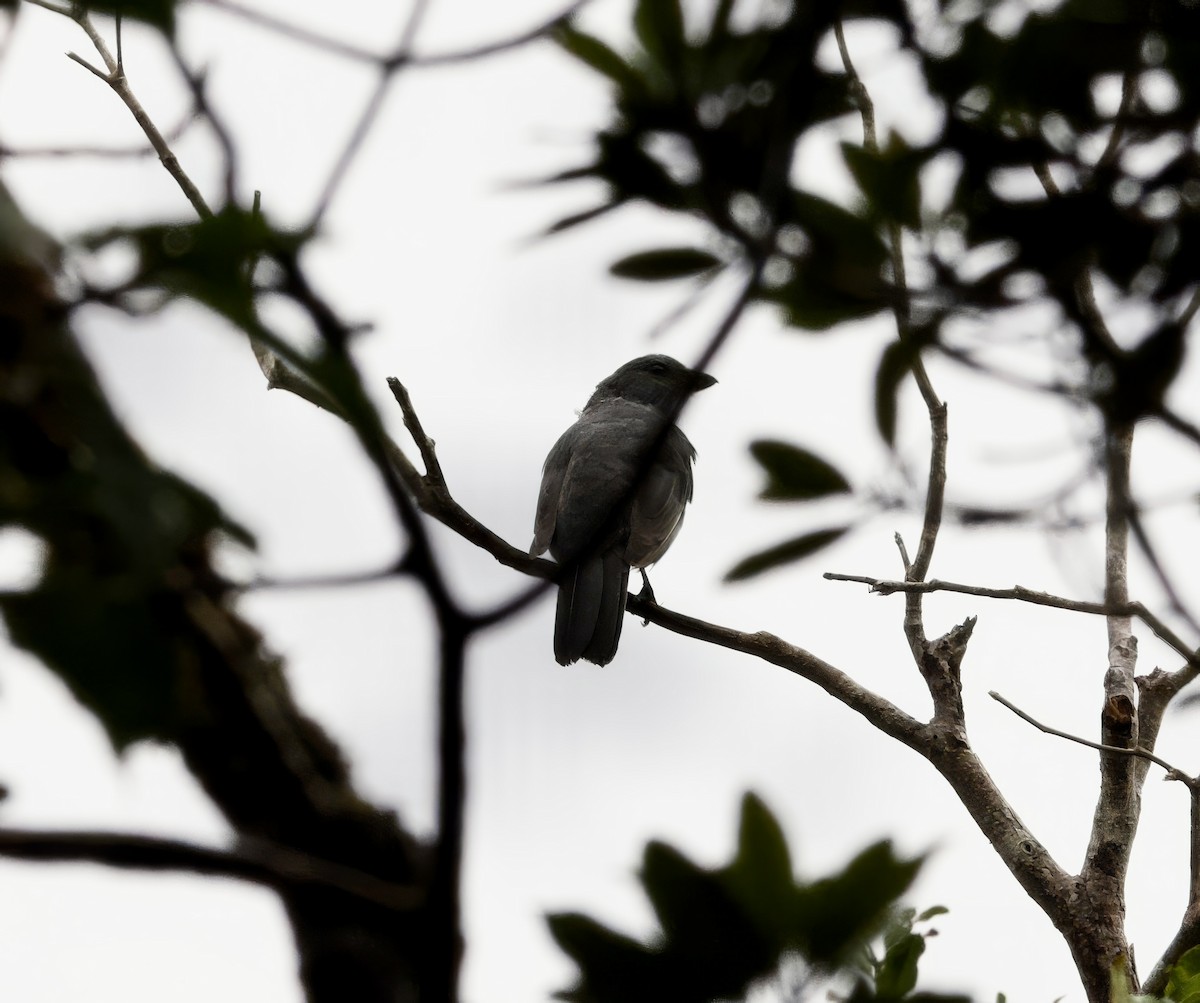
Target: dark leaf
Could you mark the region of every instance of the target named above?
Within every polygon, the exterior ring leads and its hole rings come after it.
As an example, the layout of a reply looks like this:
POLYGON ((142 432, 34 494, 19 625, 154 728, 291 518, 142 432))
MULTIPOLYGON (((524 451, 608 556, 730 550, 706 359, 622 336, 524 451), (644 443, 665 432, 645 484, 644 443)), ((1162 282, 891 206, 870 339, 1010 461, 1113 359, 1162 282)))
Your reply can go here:
POLYGON ((616 207, 612 202, 570 215, 559 220, 546 229, 544 236, 560 233, 596 218, 610 211, 616 207))
POLYGON ((670 248, 633 254, 613 264, 610 268, 611 274, 623 278, 644 281, 657 281, 672 280, 691 276, 705 272, 722 264, 720 259, 708 252, 691 248, 670 248))
POLYGON ((885 348, 876 371, 874 396, 876 425, 881 437, 888 446, 895 446, 899 387, 911 371, 917 350, 907 341, 894 341, 885 348))
POLYGON ((84 236, 82 244, 94 250, 115 243, 130 243, 138 256, 138 267, 131 286, 164 293, 169 297, 191 297, 251 333, 258 332, 250 267, 262 256, 295 255, 308 235, 274 230, 260 214, 229 206, 212 217, 198 221, 175 224, 155 224, 134 228, 116 228, 84 236))
POLYGON ((556 998, 581 1003, 654 1003, 660 963, 655 953, 638 942, 609 929, 588 917, 575 913, 549 915, 547 919, 551 934, 558 945, 579 965, 580 977, 575 988, 554 994, 556 998))
POLYGON ((876 932, 892 904, 910 885, 921 865, 921 859, 903 860, 895 856, 889 842, 884 841, 869 847, 852 860, 841 873, 810 885, 803 894, 802 913, 808 917, 812 937, 806 954, 813 963, 829 968, 837 968, 856 946, 876 932))
POLYGON ((672 974, 668 997, 684 1003, 741 996, 750 982, 768 973, 778 957, 774 938, 766 937, 747 916, 716 873, 697 866, 672 847, 654 841, 646 847, 641 879, 663 931, 662 955, 672 974))
POLYGON ((925 949, 925 938, 919 934, 909 933, 888 948, 876 974, 876 995, 882 1000, 899 1000, 907 996, 915 987, 918 973, 918 962, 925 949))
POLYGON ((633 24, 638 40, 647 53, 658 65, 661 70, 674 71, 680 68, 685 45, 683 17, 679 0, 638 0, 635 8, 633 24))
POLYGON ((757 440, 750 445, 750 452, 768 475, 768 483, 759 496, 765 500, 792 501, 806 501, 851 491, 851 487, 847 480, 836 468, 810 451, 794 445, 772 440, 757 440))
POLYGON ((898 134, 892 133, 881 150, 873 152, 857 144, 842 143, 843 157, 869 204, 868 216, 885 221, 894 221, 914 230, 921 228, 919 172, 934 150, 913 150, 898 134))
POLYGON ((566 51, 607 78, 621 88, 627 90, 637 86, 638 78, 635 70, 619 55, 601 40, 580 31, 565 23, 555 29, 553 37, 566 51))
POLYGON ((720 872, 722 883, 746 915, 779 952, 797 946, 793 928, 795 893, 795 884, 789 850, 779 822, 760 799, 748 793, 743 799, 736 855, 731 864, 720 872))
POLYGON ((828 546, 841 537, 849 529, 848 525, 835 528, 814 531, 745 558, 726 574, 725 581, 730 582, 744 580, 785 564, 792 563, 807 557, 828 546))
POLYGON ((176 0, 88 0, 81 5, 91 12, 99 14, 118 15, 147 23, 169 36, 174 34, 176 0))

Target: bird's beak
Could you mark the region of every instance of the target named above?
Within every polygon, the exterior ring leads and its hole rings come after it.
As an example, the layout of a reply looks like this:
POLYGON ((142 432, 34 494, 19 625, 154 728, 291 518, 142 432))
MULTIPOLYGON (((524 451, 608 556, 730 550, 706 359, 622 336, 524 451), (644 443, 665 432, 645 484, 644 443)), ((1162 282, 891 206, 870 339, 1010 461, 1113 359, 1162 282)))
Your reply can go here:
POLYGON ((712 386, 718 382, 715 377, 703 372, 697 371, 693 371, 692 376, 693 392, 697 392, 712 386))

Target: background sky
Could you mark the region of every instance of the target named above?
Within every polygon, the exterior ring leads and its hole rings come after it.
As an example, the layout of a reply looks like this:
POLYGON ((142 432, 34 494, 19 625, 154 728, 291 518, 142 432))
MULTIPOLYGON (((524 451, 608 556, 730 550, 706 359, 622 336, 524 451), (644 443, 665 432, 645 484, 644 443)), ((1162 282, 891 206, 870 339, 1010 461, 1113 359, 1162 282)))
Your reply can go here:
MULTIPOLYGON (((552 601, 547 599, 473 644, 469 674, 470 754, 464 998, 474 1003, 537 1001, 570 982, 573 970, 546 934, 546 911, 582 910, 639 935, 654 927, 634 877, 645 841, 661 837, 708 865, 729 857, 741 792, 757 790, 784 822, 800 874, 820 875, 882 835, 930 859, 910 898, 915 906, 948 905, 922 967, 928 986, 1020 1000, 1083 999, 1068 953, 932 769, 806 682, 777 668, 630 620, 613 665, 558 667, 551 656, 552 601)), ((733 291, 722 286, 680 324, 651 336, 686 290, 641 287, 606 277, 611 260, 691 235, 688 227, 636 208, 546 242, 532 239, 558 217, 594 204, 587 184, 550 189, 523 184, 586 160, 588 130, 607 120, 605 86, 541 42, 485 61, 402 73, 307 258, 324 292, 351 318, 374 325, 355 347, 362 370, 398 441, 408 444, 385 377, 406 383, 460 503, 516 546, 529 543, 542 459, 600 379, 629 358, 655 350, 694 359, 733 291)), ((720 382, 693 402, 682 421, 699 452, 695 499, 680 537, 652 577, 663 605, 736 628, 770 630, 832 662, 921 718, 929 703, 901 632, 902 601, 820 578, 824 570, 900 577, 894 532, 916 545, 916 514, 889 510, 813 560, 741 585, 722 585, 723 574, 745 554, 837 518, 833 509, 766 506, 746 444, 762 436, 798 441, 835 460, 863 489, 894 489, 902 480, 872 432, 873 365, 894 331, 885 319, 818 336, 784 329, 772 310, 754 308, 710 369, 720 382)), ((401 542, 376 478, 336 419, 283 392, 268 393, 245 341, 199 309, 182 304, 142 322, 94 309, 81 315, 81 337, 116 407, 154 459, 203 485, 259 537, 257 555, 229 555, 232 568, 279 578, 373 570, 393 559, 401 542)), ((232 882, 0 862, 0 996, 18 1003, 299 1000, 294 950, 272 894, 232 882)), ((401 582, 315 591, 273 590, 247 596, 243 607, 283 657, 299 699, 347 749, 362 789, 424 835, 432 831, 432 641, 420 592, 401 582)), ((934 595, 925 600, 931 636, 975 613, 981 616, 963 670, 971 738, 1018 813, 1068 869, 1082 861, 1097 787, 1096 755, 1035 732, 986 696, 992 688, 1058 728, 1095 735, 1107 648, 1101 619, 962 596, 934 595)), ((221 843, 229 833, 171 749, 143 744, 117 760, 96 725, 46 670, 9 647, 0 651, 0 780, 11 788, 0 825, 108 827, 221 843)), ((374 72, 201 6, 181 10, 182 46, 191 65, 208 67, 211 99, 233 129, 245 199, 256 188, 277 223, 303 223, 374 80, 374 72)), ((1056 403, 1005 391, 935 360, 930 375, 951 409, 950 494, 961 503, 1020 504, 1055 486, 1082 454, 1087 418, 1056 403)), ((23 4, 0 63, 0 142, 13 148, 138 143, 135 125, 111 91, 62 53, 90 54, 86 37, 69 21, 23 4)), ((3 175, 29 216, 60 237, 106 222, 189 218, 190 208, 156 160, 11 158, 3 175)), ((1036 529, 943 532, 931 573, 938 578, 1098 598, 1104 569, 1099 530, 1094 524, 1052 535, 1036 529)), ((1144 973, 1170 937, 1185 902, 1187 797, 1152 774, 1130 877, 1129 928, 1144 973)), ((921 139, 938 115, 888 34, 864 26, 849 37, 882 125, 921 139)), ((417 48, 436 53, 512 35, 558 12, 557 3, 433 0, 417 48)), ((366 0, 254 2, 255 7, 377 50, 393 45, 406 14, 366 0)), ((123 47, 130 83, 158 124, 170 131, 188 100, 155 36, 129 26, 123 47)), ((523 578, 436 526, 438 550, 459 596, 483 606, 522 589, 523 578)), ((1165 432, 1144 429, 1137 469, 1147 500, 1185 502, 1200 478, 1195 456, 1176 457, 1165 432)), ((831 146, 860 132, 849 117, 819 132, 798 158, 806 184, 834 196, 847 190, 831 146)), ((211 136, 196 126, 174 144, 185 168, 215 203, 220 171, 211 136)), ((1198 542, 1186 505, 1159 507, 1150 524, 1181 572, 1198 542)), ((920 477, 929 436, 915 395, 904 402, 899 455, 920 477)), ((1191 771, 1190 714, 1168 715, 1159 753, 1191 771)), ((9 585, 31 574, 26 541, 0 533, 0 580, 9 585)), ((599 0, 586 13, 591 29, 619 34, 626 6, 599 0)), ((1141 672, 1177 660, 1141 631, 1141 672)), ((1038 353, 1014 337, 1010 359, 1036 369, 1038 353)), ((1195 401, 1195 352, 1176 392, 1195 401)), ((1094 517, 1104 505, 1094 492, 1072 510, 1094 517)), ((1118 334, 1135 331, 1138 317, 1118 312, 1118 334)), ((1136 566, 1130 592, 1154 597, 1136 566)))

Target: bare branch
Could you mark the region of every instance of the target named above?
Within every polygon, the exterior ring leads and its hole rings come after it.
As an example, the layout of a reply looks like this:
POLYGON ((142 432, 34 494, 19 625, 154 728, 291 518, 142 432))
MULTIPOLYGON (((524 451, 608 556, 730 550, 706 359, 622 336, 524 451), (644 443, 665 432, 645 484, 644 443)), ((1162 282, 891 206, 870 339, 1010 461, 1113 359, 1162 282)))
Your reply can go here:
MULTIPOLYGON (((911 370, 927 409, 931 428, 930 464, 922 529, 915 557, 910 563, 902 551, 906 580, 922 581, 928 573, 942 520, 946 477, 946 452, 948 444, 948 418, 946 405, 937 397, 917 348, 913 344, 911 370)), ((893 309, 900 341, 912 344, 912 336, 901 227, 893 220, 887 224, 889 252, 894 289, 893 309)), ((872 100, 853 63, 845 40, 843 23, 839 17, 834 27, 843 67, 849 80, 850 90, 862 117, 865 147, 874 154, 879 150, 872 100)), ((921 592, 911 592, 906 595, 904 629, 915 661, 924 672, 927 641, 924 630, 921 592)))
POLYGON ((1190 646, 1160 619, 1149 611, 1141 602, 1131 601, 1119 606, 1111 606, 1107 603, 1067 598, 1017 585, 1011 588, 994 588, 933 579, 922 582, 886 580, 866 576, 826 572, 823 576, 826 580, 853 582, 869 585, 872 592, 882 595, 917 592, 921 593, 950 592, 1003 600, 1013 600, 1044 606, 1101 616, 1125 616, 1138 618, 1156 635, 1186 660, 1189 667, 1194 671, 1200 671, 1200 650, 1190 646))
POLYGON ((426 470, 426 477, 444 489, 446 483, 441 466, 436 454, 435 443, 427 435, 413 406, 407 390, 399 380, 389 376, 387 383, 401 409, 405 425, 417 446, 426 470))
POLYGON ((1121 756, 1140 758, 1153 763, 1163 768, 1167 775, 1165 779, 1182 782, 1193 792, 1200 791, 1200 777, 1192 777, 1154 754, 1151 750, 1138 746, 1131 747, 1104 745, 1052 727, 1037 720, 995 691, 989 691, 989 696, 1007 708, 1022 719, 1042 732, 1103 752, 1121 756))
MULTIPOLYGON (((555 28, 574 17, 591 0, 576 0, 560 13, 533 27, 512 36, 465 49, 441 53, 415 54, 402 47, 391 53, 379 53, 301 26, 231 0, 200 0, 204 5, 232 15, 298 42, 350 60, 384 67, 401 64, 413 67, 434 67, 467 62, 506 52, 545 37, 555 28)), ((41 6, 51 6, 43 0, 41 6)))
MULTIPOLYGON (((337 158, 323 187, 309 222, 309 228, 316 229, 331 203, 379 114, 397 71, 404 65, 403 61, 389 60, 379 64, 379 78, 374 90, 361 111, 356 123, 337 158)), ((413 6, 403 28, 396 52, 407 53, 410 49, 428 6, 428 0, 414 0, 413 6)))
MULTIPOLYGON (((155 155, 157 151, 150 144, 124 147, 77 146, 33 147, 15 148, 0 144, 0 158, 29 159, 86 158, 142 158, 155 155)), ((166 134, 167 142, 175 142, 183 136, 195 120, 195 110, 191 109, 183 118, 176 127, 166 134)), ((76 61, 98 73, 85 61, 76 57, 76 61)), ((106 74, 98 74, 107 82, 106 74)))
POLYGON ((85 5, 74 5, 70 10, 64 10, 45 3, 44 6, 68 17, 80 26, 88 36, 107 69, 106 73, 73 52, 67 53, 68 57, 83 66, 106 83, 119 97, 131 113, 165 168, 171 175, 201 218, 212 217, 212 212, 195 184, 182 168, 168 141, 157 127, 132 91, 120 62, 113 56, 103 38, 92 23, 85 5))

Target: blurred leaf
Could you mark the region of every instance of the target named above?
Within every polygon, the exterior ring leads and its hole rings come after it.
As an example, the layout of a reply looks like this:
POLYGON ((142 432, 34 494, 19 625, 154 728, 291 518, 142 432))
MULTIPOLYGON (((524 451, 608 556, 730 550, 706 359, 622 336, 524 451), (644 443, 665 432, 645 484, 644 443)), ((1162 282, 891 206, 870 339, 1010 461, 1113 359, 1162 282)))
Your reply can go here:
POLYGON ((749 919, 715 872, 697 866, 675 849, 658 841, 647 845, 640 877, 663 931, 662 956, 672 975, 662 980, 668 997, 681 1003, 693 1000, 697 1003, 740 995, 749 983, 769 973, 777 958, 777 943, 749 919))
POLYGON ((885 349, 876 370, 874 394, 876 425, 881 437, 888 446, 894 446, 897 426, 898 393, 901 385, 912 370, 917 351, 908 340, 891 342, 885 349))
POLYGON ((1183 954, 1170 970, 1164 996, 1177 1003, 1196 1003, 1200 998, 1200 947, 1193 947, 1183 954))
POLYGON ((875 976, 876 994, 880 999, 900 1000, 907 996, 915 987, 918 973, 918 962, 925 949, 925 938, 918 934, 910 932, 897 940, 888 948, 875 976))
POLYGON ((840 146, 847 165, 868 202, 868 216, 883 221, 894 221, 915 231, 921 227, 919 172, 936 148, 914 150, 896 133, 892 132, 881 150, 874 152, 860 145, 843 142, 840 146))
POLYGON ((835 968, 844 961, 853 947, 875 933, 886 917, 889 907, 910 885, 922 863, 921 858, 905 860, 896 857, 889 842, 883 841, 869 847, 853 859, 841 873, 810 885, 804 892, 802 912, 810 919, 812 938, 806 953, 810 960, 826 967, 835 968))
POLYGON ((257 327, 250 267, 262 256, 295 256, 309 235, 298 232, 286 232, 273 229, 260 214, 228 206, 215 216, 197 221, 174 224, 155 224, 130 228, 119 227, 86 235, 82 245, 94 250, 113 244, 129 243, 137 254, 138 266, 130 288, 161 291, 171 298, 187 296, 209 307, 243 329, 255 333, 257 327))
POLYGON ((726 574, 724 581, 729 582, 744 580, 785 564, 796 562, 815 553, 836 541, 848 530, 850 526, 843 526, 811 532, 753 555, 742 560, 726 574))
POLYGON ((548 236, 562 232, 599 217, 615 208, 615 204, 607 203, 588 210, 581 211, 558 220, 545 230, 545 235, 548 236))
POLYGON ((722 883, 739 905, 746 916, 779 952, 798 946, 792 929, 795 883, 788 846, 780 824, 764 803, 754 794, 748 793, 743 797, 737 847, 734 859, 720 874, 722 883))
POLYGON ((90 12, 107 15, 118 15, 147 23, 161 31, 170 38, 174 33, 176 0, 86 0, 80 5, 90 12))
POLYGON ((664 70, 677 70, 681 65, 683 51, 685 44, 683 17, 679 0, 638 0, 634 11, 633 24, 637 38, 648 55, 664 70))
POLYGON ((851 486, 840 471, 813 453, 801 447, 773 440, 757 440, 750 445, 750 452, 768 475, 768 483, 759 496, 763 499, 775 501, 805 501, 851 491, 851 486))
MULTIPOLYGON (((793 875, 790 855, 779 823, 761 800, 749 793, 742 800, 737 846, 732 862, 720 869, 705 869, 659 841, 648 844, 640 876, 662 928, 649 947, 575 914, 550 917, 552 935, 581 969, 576 986, 557 997, 582 1003, 695 1003, 744 998, 748 989, 788 960, 802 959, 827 971, 854 963, 921 863, 897 859, 886 842, 866 849, 839 872, 810 884, 798 883, 793 875)), ((880 963, 888 990, 910 984, 920 952, 916 945, 903 944, 880 963)), ((860 982, 855 1000, 900 999, 899 995, 876 994, 872 986, 860 982)), ((924 997, 910 996, 906 1003, 916 1003, 924 997)), ((913 910, 906 911, 909 933, 913 910)))
POLYGON ((708 252, 690 248, 672 248, 634 254, 620 260, 610 267, 611 274, 623 278, 644 281, 663 281, 687 277, 705 272, 722 264, 720 259, 708 252))
POLYGON ((547 919, 551 934, 562 950, 580 967, 580 977, 575 988, 556 993, 554 998, 582 1003, 628 1000, 632 1003, 655 1003, 657 960, 656 953, 634 940, 611 930, 588 917, 575 913, 549 915, 547 919))
POLYGON ((553 38, 569 53, 607 78, 619 87, 625 89, 631 89, 637 86, 637 75, 635 70, 619 55, 601 40, 577 30, 568 23, 562 23, 554 31, 553 38))

